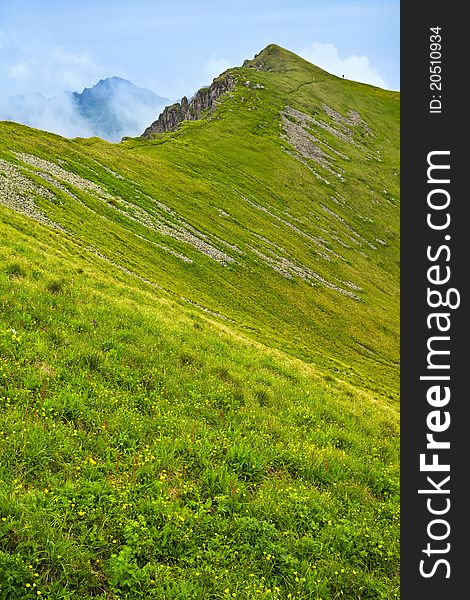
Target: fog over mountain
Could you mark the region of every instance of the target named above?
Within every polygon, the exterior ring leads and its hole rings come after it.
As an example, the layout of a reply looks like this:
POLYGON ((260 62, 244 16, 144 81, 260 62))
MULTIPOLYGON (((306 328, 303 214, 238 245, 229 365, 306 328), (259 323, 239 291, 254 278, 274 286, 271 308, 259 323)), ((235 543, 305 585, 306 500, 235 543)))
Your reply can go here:
POLYGON ((81 92, 66 92, 50 98, 38 93, 0 97, 0 120, 12 121, 72 138, 97 136, 109 141, 118 142, 124 136, 133 136, 140 135, 145 127, 158 117, 159 113, 169 101, 145 88, 139 88, 127 80, 117 77, 111 77, 100 81, 91 88, 86 88, 81 92))

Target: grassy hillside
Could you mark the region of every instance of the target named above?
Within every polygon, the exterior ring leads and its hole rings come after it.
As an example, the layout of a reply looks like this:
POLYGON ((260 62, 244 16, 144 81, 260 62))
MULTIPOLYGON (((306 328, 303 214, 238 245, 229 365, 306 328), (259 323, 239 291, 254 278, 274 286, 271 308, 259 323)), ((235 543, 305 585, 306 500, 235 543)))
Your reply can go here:
POLYGON ((201 120, 183 123, 176 132, 110 144, 96 138, 69 140, 11 123, 0 123, 1 314, 1 384, 0 598, 340 598, 392 598, 398 595, 398 299, 399 282, 398 94, 339 79, 272 45, 243 67, 230 70, 236 80, 235 89, 219 99, 217 110, 201 120))

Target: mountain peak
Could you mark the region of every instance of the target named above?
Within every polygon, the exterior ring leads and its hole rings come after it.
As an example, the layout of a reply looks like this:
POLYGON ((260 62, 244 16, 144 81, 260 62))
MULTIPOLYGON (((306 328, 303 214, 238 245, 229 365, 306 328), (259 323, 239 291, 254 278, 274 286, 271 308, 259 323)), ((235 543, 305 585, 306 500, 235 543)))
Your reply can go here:
POLYGON ((326 74, 326 71, 310 63, 301 57, 290 51, 283 48, 276 44, 270 44, 255 55, 253 59, 244 60, 243 67, 248 67, 266 71, 277 72, 284 72, 299 68, 305 68, 307 65, 309 69, 316 69, 319 73, 326 74))
POLYGON ((140 88, 129 81, 117 76, 99 80, 93 87, 84 89, 82 93, 74 92, 72 95, 74 103, 80 115, 92 128, 97 135, 111 141, 117 141, 126 135, 131 135, 139 129, 140 123, 145 123, 144 119, 153 117, 164 107, 168 100, 155 94, 147 88, 140 88))
POLYGON ((265 47, 265 48, 255 55, 255 58, 259 56, 278 55, 282 53, 288 53, 288 51, 276 44, 269 44, 269 45, 265 47))
POLYGON ((127 86, 138 87, 128 80, 118 76, 110 76, 112 77, 105 78, 100 80, 94 87, 105 85, 125 85, 127 86))
POLYGON ((97 92, 102 92, 107 93, 114 90, 121 89, 140 89, 128 80, 125 79, 118 76, 112 76, 112 77, 101 79, 94 85, 89 88, 87 87, 84 88, 82 93, 97 92))

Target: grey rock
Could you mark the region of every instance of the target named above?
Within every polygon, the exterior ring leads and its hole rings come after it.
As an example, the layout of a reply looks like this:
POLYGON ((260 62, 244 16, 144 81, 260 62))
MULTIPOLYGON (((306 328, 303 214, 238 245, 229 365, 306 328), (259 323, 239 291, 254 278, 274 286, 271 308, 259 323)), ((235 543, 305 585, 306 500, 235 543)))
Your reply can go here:
POLYGON ((166 107, 157 120, 152 123, 143 133, 141 137, 145 138, 157 133, 161 133, 175 131, 179 124, 186 120, 196 120, 200 118, 206 110, 211 112, 215 109, 218 98, 235 87, 235 79, 233 75, 229 73, 225 77, 214 80, 211 86, 199 89, 190 101, 184 96, 180 103, 176 103, 166 107))

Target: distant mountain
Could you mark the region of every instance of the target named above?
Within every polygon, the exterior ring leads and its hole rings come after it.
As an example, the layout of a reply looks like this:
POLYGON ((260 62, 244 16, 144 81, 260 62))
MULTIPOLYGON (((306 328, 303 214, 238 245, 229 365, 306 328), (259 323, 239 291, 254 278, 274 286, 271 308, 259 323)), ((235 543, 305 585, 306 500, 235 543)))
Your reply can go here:
POLYGON ((69 137, 88 137, 97 136, 110 141, 120 141, 123 136, 138 136, 147 124, 153 121, 169 101, 145 88, 139 88, 127 80, 117 77, 112 77, 100 81, 91 88, 86 88, 81 92, 65 92, 50 98, 38 93, 0 97, 0 120, 12 121, 69 137))
POLYGON ((87 123, 97 136, 113 141, 119 141, 124 135, 134 135, 141 131, 141 123, 148 123, 145 117, 155 118, 163 107, 168 104, 169 100, 155 94, 147 88, 141 88, 136 86, 129 81, 119 77, 112 77, 100 81, 91 88, 85 88, 82 93, 73 92, 71 96, 79 114, 87 123))

